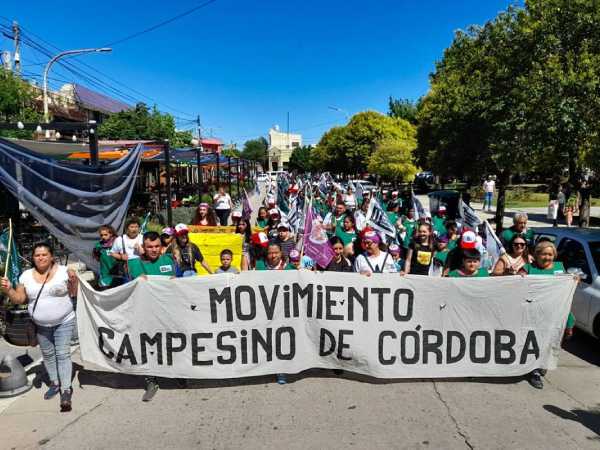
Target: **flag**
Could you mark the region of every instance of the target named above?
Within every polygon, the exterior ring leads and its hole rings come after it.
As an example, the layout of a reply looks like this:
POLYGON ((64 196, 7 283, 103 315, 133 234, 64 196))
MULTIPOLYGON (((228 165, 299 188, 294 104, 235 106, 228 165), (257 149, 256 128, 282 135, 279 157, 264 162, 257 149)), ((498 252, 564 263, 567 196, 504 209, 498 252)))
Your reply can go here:
POLYGON ((414 208, 415 212, 415 219, 418 220, 421 218, 425 218, 427 215, 426 211, 421 202, 414 193, 413 191, 412 194, 412 204, 414 208))
POLYGON ((252 207, 251 207, 248 195, 245 189, 244 190, 244 196, 242 202, 242 218, 250 220, 252 212, 253 212, 252 207))
POLYGON ((505 250, 496 234, 487 220, 484 221, 485 239, 485 248, 486 250, 485 261, 482 261, 482 266, 489 270, 493 268, 501 255, 505 253, 505 250))
POLYGON ((277 180, 277 204, 278 208, 282 214, 288 214, 289 210, 289 206, 287 202, 287 191, 289 187, 289 183, 287 179, 280 175, 277 180))
POLYGON ((303 254, 304 254, 312 259, 320 266, 324 268, 327 267, 334 255, 333 250, 329 244, 327 233, 320 218, 314 214, 312 206, 310 204, 307 210, 304 230, 303 249, 303 254))
POLYGON ((477 215, 474 209, 465 203, 461 199, 459 205, 459 213, 462 220, 463 224, 471 228, 475 229, 477 226, 482 224, 481 219, 477 215))
POLYGON ((393 238, 397 237, 396 236, 396 230, 394 225, 390 222, 389 218, 386 213, 381 206, 379 202, 375 199, 371 199, 369 204, 369 208, 367 214, 367 222, 376 230, 380 232, 393 238))
POLYGON ((290 204, 290 210, 287 217, 288 222, 291 228, 294 233, 298 233, 299 230, 304 227, 304 206, 305 202, 304 198, 299 196, 295 196, 290 204))
POLYGON ((326 198, 328 193, 328 189, 327 178, 325 173, 324 173, 320 175, 318 187, 320 192, 323 198, 326 198))
POLYGON ((0 234, 0 264, 3 276, 6 272, 7 277, 15 287, 18 282, 18 280, 21 273, 20 258, 17 248, 10 229, 8 229, 0 234))
POLYGON ((149 211, 144 218, 140 227, 140 233, 142 234, 146 233, 149 221, 151 214, 149 211))
POLYGON ((363 200, 363 187, 361 183, 356 183, 356 185, 353 184, 353 189, 355 193, 355 197, 357 202, 357 205, 362 204, 363 200))

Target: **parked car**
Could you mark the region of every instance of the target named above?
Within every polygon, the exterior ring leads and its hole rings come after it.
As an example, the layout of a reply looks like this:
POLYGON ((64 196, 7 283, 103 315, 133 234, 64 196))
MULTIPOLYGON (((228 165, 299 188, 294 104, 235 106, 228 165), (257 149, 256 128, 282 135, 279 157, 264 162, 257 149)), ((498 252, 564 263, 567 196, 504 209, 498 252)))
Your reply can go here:
POLYGON ((578 270, 583 273, 581 281, 578 285, 574 296, 571 310, 576 320, 576 327, 600 339, 600 230, 596 229, 562 228, 545 227, 534 229, 534 237, 535 243, 541 238, 546 238, 552 241, 556 245, 558 253, 558 260, 562 262, 566 270, 578 270))
POLYGON ((363 189, 363 193, 365 191, 371 191, 376 189, 376 186, 371 183, 371 182, 363 180, 351 180, 351 181, 356 187, 359 183, 363 189))
POLYGON ((259 173, 257 177, 257 181, 262 182, 266 182, 268 180, 269 176, 267 173, 259 173))

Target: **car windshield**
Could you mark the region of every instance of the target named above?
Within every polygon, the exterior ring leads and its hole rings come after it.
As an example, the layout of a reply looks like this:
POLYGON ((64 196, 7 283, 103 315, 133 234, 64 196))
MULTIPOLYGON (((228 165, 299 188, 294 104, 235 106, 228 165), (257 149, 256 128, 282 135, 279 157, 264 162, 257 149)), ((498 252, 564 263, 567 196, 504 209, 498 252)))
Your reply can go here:
POLYGON ((593 261, 596 268, 596 272, 600 274, 600 241, 592 241, 594 242, 589 242, 589 246, 593 261))

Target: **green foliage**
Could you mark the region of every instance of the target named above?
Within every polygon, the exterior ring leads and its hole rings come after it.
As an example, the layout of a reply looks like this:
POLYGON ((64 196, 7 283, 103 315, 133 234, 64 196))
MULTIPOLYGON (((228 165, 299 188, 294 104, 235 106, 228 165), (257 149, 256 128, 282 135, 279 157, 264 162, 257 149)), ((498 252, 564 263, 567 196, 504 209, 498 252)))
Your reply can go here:
POLYGON ((243 150, 241 155, 244 159, 256 161, 260 162, 263 168, 266 170, 267 164, 267 157, 268 141, 262 136, 255 139, 249 140, 245 142, 243 150))
MULTIPOLYGON (((163 114, 154 106, 151 110, 143 103, 138 103, 133 109, 117 113, 110 116, 99 126, 98 133, 100 138, 109 139, 148 139, 152 140, 167 139, 173 142, 176 135, 174 118, 169 114, 163 114)), ((182 139, 181 135, 176 139, 182 139)))
POLYGON ((419 106, 417 117, 419 123, 417 161, 440 175, 481 175, 492 171, 505 179, 508 174, 533 171, 550 174, 559 173, 568 167, 571 181, 583 167, 600 169, 600 95, 600 8, 598 3, 585 0, 527 0, 524 8, 510 8, 482 27, 472 27, 466 31, 459 31, 431 77, 431 89, 419 106))
MULTIPOLYGON (((35 96, 35 91, 30 85, 14 75, 12 72, 0 68, 0 121, 14 123, 19 121, 24 122, 39 122, 43 116, 36 111, 34 102, 35 96)), ((0 136, 8 137, 27 138, 31 138, 32 132, 29 130, 0 130, 0 136)))
POLYGON ((288 165, 288 169, 298 171, 299 173, 303 173, 310 172, 312 168, 311 161, 311 154, 312 148, 309 146, 304 146, 296 148, 292 151, 288 165))
POLYGON ((334 127, 324 134, 317 147, 312 153, 311 160, 313 167, 336 173, 345 173, 349 174, 365 172, 371 155, 375 152, 379 143, 387 139, 405 140, 409 136, 414 136, 414 127, 409 122, 370 111, 355 114, 345 127, 334 127))
POLYGON ((413 181, 418 169, 415 165, 413 159, 413 151, 416 146, 416 142, 415 131, 411 129, 411 133, 404 140, 397 137, 385 139, 378 144, 374 153, 370 156, 368 167, 369 172, 381 176, 384 180, 407 182, 413 181))
POLYGON ((188 148, 192 146, 193 135, 191 131, 180 131, 176 130, 170 143, 171 148, 188 148))
POLYGON ((237 158, 241 156, 241 152, 238 150, 234 148, 226 148, 222 151, 222 155, 228 157, 233 157, 237 158))
POLYGON ((396 99, 390 96, 388 102, 388 115, 394 118, 403 119, 409 122, 414 125, 418 124, 417 123, 417 104, 408 99, 396 99))

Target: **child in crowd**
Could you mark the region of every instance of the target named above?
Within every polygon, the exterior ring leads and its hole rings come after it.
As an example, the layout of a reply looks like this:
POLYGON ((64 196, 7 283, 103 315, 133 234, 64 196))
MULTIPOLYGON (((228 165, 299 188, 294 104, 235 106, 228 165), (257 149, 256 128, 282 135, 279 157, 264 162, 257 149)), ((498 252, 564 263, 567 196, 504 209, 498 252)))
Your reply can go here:
POLYGON ((481 267, 481 253, 476 249, 463 249, 463 256, 462 265, 460 269, 450 271, 447 277, 488 277, 489 273, 486 269, 481 267))
POLYGON ((238 274, 240 273, 238 269, 232 266, 233 252, 229 249, 225 249, 221 251, 220 256, 221 266, 216 269, 215 273, 229 273, 238 274))
POLYGON ((402 271, 404 267, 404 262, 401 257, 401 251, 400 247, 396 244, 390 244, 388 248, 388 253, 390 254, 398 272, 402 271))

